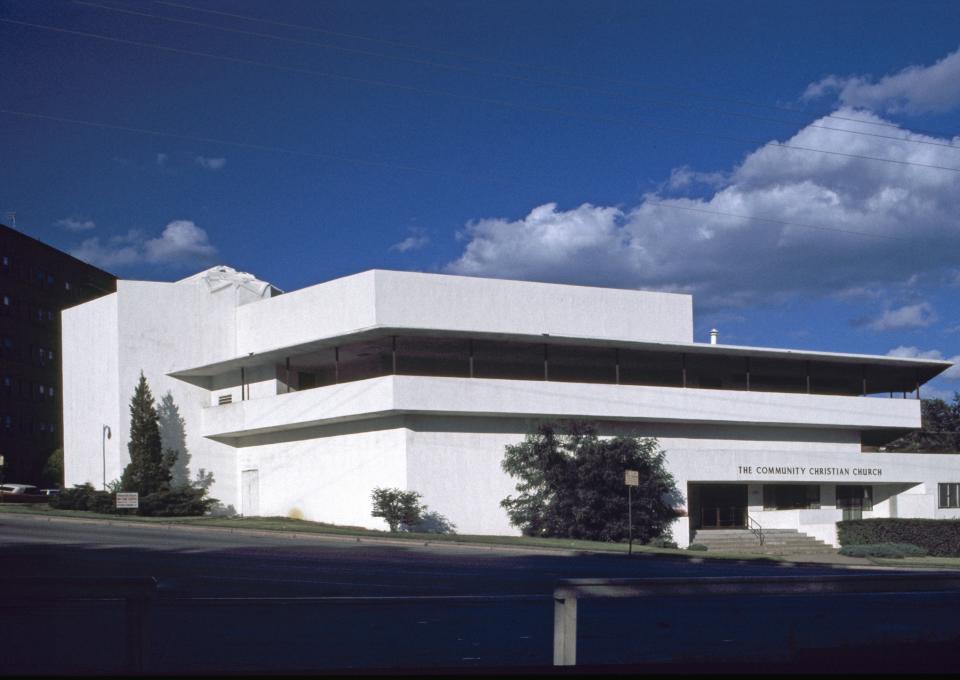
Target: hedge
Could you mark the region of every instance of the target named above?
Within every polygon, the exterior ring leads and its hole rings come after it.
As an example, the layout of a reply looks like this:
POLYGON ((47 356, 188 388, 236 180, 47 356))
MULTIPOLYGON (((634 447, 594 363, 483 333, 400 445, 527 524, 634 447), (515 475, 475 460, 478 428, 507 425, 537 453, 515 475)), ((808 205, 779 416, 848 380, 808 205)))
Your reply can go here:
POLYGON ((847 546, 871 544, 911 544, 923 548, 932 556, 951 557, 960 556, 960 520, 915 519, 895 518, 880 518, 876 519, 850 520, 837 522, 838 538, 841 546, 847 546))
POLYGON ((854 557, 869 557, 892 558, 917 557, 926 556, 928 553, 926 549, 910 544, 885 543, 883 544, 865 544, 844 546, 839 552, 842 555, 854 557))

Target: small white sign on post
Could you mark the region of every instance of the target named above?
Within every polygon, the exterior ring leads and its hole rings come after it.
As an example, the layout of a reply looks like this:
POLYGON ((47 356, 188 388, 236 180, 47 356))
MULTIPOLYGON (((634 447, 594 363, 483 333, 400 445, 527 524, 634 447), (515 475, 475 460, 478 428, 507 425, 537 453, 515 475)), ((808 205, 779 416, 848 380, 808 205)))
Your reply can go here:
POLYGON ((625 470, 625 484, 628 486, 639 486, 639 475, 638 471, 634 470, 625 470))
POLYGON ((134 492, 118 492, 116 495, 116 509, 138 509, 139 506, 138 501, 138 493, 134 492))

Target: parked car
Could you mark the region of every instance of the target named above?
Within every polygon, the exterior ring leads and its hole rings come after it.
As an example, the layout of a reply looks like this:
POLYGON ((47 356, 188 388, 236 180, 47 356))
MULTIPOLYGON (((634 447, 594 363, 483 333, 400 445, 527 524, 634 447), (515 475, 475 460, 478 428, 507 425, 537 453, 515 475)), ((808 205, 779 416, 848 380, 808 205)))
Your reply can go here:
POLYGON ((0 503, 43 503, 47 501, 48 496, 42 492, 44 491, 33 485, 16 483, 5 483, 0 486, 0 503))

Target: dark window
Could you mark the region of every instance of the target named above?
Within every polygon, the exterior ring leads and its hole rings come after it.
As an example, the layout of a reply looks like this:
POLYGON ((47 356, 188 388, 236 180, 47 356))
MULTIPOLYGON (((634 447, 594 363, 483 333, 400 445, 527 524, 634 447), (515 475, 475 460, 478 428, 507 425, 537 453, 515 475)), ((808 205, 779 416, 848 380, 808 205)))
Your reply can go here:
POLYGON ((470 377, 470 341, 462 338, 433 338, 418 336, 396 336, 397 356, 397 370, 398 374, 433 376, 470 377))
POLYGON ((960 508, 960 483, 938 483, 939 499, 938 508, 960 508))
POLYGON ((873 510, 872 492, 872 486, 846 485, 838 485, 836 488, 836 509, 869 511, 873 510))
POLYGON ((746 358, 741 356, 698 354, 688 354, 686 358, 687 376, 687 387, 711 389, 730 389, 741 390, 746 388, 746 358))
POLYGON ((680 353, 658 352, 646 352, 624 349, 619 351, 620 381, 623 384, 661 386, 674 386, 678 387, 683 385, 683 358, 680 353))
POLYGON ((335 353, 334 347, 289 358, 289 383, 287 376, 288 370, 286 365, 278 366, 278 374, 282 382, 289 385, 290 391, 334 384, 336 380, 335 353))
POLYGON ((768 484, 763 486, 764 510, 809 509, 820 509, 820 486, 805 484, 768 484))
POLYGON ((366 379, 390 374, 392 370, 392 338, 388 337, 371 341, 342 346, 339 349, 339 381, 343 382, 366 379))
POLYGON ((863 394, 863 386, 864 370, 862 366, 833 362, 822 362, 810 361, 810 370, 811 392, 819 394, 828 394, 852 396, 863 394))
POLYGON ((601 383, 614 383, 616 378, 616 350, 611 348, 583 347, 575 347, 559 345, 549 345, 548 353, 549 380, 554 381, 601 383))
POLYGON ((540 343, 526 343, 479 340, 474 342, 474 376, 479 378, 500 379, 544 380, 544 345, 540 343))
POLYGON ((792 360, 750 357, 750 390, 781 392, 801 393, 806 392, 806 362, 802 360, 792 360))

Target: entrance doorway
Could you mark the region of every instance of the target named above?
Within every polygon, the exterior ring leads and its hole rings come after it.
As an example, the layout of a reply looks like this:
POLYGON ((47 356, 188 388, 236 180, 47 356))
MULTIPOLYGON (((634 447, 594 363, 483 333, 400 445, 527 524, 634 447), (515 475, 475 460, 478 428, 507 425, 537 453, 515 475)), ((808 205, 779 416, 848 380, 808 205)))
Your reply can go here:
POLYGON ((698 528, 707 529, 732 528, 743 528, 747 527, 748 488, 746 484, 690 484, 689 490, 690 506, 694 522, 698 528))
POLYGON ((256 468, 255 469, 242 470, 241 513, 244 517, 259 516, 259 472, 256 468))
POLYGON ((837 485, 836 490, 836 507, 842 510, 842 520, 857 520, 862 519, 863 510, 869 511, 873 510, 872 486, 856 485, 837 485))

